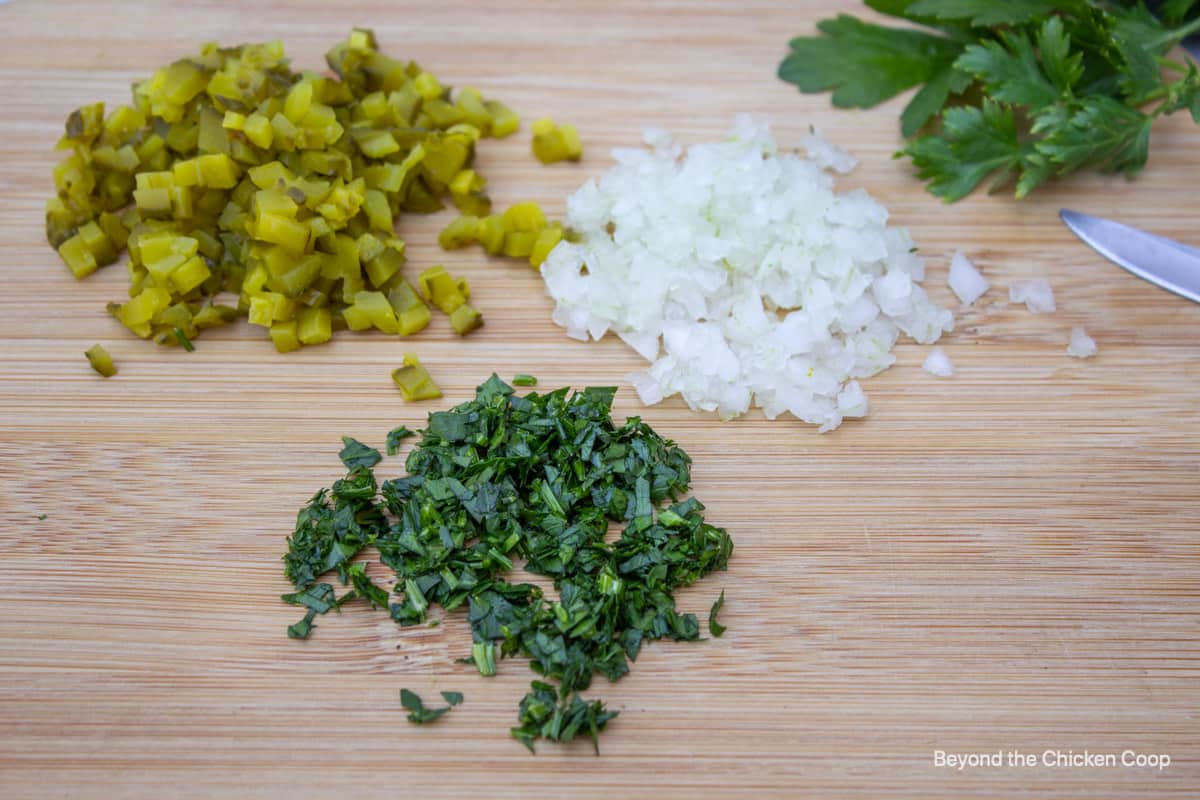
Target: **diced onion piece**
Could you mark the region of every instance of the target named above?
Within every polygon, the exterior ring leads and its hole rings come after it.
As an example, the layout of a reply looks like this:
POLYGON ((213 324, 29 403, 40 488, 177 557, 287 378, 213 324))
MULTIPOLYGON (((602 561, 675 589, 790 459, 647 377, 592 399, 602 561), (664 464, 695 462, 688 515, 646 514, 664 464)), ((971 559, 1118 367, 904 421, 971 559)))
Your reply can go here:
POLYGON ((950 288, 964 305, 971 305, 989 289, 990 285, 971 261, 960 251, 955 251, 951 261, 948 280, 950 288))
POLYGON ((1011 303, 1024 303, 1029 311, 1035 313, 1050 313, 1056 310, 1055 298, 1050 284, 1045 279, 1033 279, 1014 282, 1010 288, 1009 295, 1011 303))
POLYGON ((929 353, 923 365, 923 369, 932 375, 939 377, 952 377, 955 371, 952 363, 950 359, 940 347, 934 347, 929 353))
POLYGON ((1098 347, 1095 341, 1086 332, 1084 328, 1076 326, 1071 330, 1067 353, 1073 357, 1083 359, 1095 356, 1098 352, 1098 347))

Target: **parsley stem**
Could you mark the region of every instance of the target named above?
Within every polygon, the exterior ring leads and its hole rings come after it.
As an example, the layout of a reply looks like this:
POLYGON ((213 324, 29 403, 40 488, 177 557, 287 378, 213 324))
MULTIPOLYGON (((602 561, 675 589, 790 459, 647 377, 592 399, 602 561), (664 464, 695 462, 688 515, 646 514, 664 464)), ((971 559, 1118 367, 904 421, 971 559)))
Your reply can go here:
POLYGON ((1157 63, 1160 67, 1182 73, 1186 73, 1190 70, 1187 66, 1171 59, 1163 57, 1157 59, 1157 63))
POLYGON ((1151 102, 1162 99, 1168 96, 1170 89, 1166 86, 1161 86, 1144 95, 1129 102, 1130 107, 1135 108, 1139 108, 1151 102))
POLYGON ((1146 47, 1151 48, 1169 43, 1174 44, 1194 33, 1200 32, 1200 18, 1197 18, 1175 30, 1147 42, 1146 47))

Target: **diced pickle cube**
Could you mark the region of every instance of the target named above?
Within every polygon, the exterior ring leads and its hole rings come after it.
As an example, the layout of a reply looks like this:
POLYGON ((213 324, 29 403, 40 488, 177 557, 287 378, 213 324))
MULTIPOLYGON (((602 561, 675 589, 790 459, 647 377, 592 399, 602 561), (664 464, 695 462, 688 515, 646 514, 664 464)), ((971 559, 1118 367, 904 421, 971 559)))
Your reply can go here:
POLYGON ((435 399, 442 396, 440 389, 435 384, 415 354, 405 353, 403 357, 403 366, 392 371, 392 379, 406 401, 417 401, 427 399, 435 399))
POLYGON ((449 315, 451 326, 460 336, 464 336, 483 325, 483 318, 479 311, 465 303, 457 308, 449 315))
POLYGON ((277 352, 288 352, 298 349, 301 345, 297 330, 298 325, 295 320, 274 323, 268 330, 277 352))
POLYGON ((117 369, 113 361, 111 356, 101 344, 95 344, 84 353, 93 369, 102 376, 107 378, 117 374, 117 369))

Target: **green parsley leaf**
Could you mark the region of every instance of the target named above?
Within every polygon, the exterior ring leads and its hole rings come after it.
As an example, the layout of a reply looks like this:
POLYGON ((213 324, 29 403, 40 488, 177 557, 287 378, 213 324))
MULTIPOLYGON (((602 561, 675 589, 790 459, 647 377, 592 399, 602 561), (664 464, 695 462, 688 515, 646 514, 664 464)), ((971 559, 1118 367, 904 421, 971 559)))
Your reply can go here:
POLYGON ((988 27, 998 25, 1020 25, 1055 11, 1062 4, 1045 0, 918 0, 909 5, 905 16, 930 17, 940 20, 966 20, 976 27, 988 27))
POLYGON ((1028 152, 1018 138, 1015 118, 1011 109, 987 99, 980 108, 964 106, 947 109, 943 114, 944 132, 914 140, 903 153, 911 157, 920 177, 928 181, 931 193, 952 202, 966 196, 987 176, 998 170, 1004 175, 1019 169, 1028 152))
MULTIPOLYGON (((947 29, 943 22, 935 17, 922 15, 913 12, 912 7, 920 0, 865 0, 865 5, 878 12, 886 15, 908 20, 928 27, 947 29)), ((950 23, 950 28, 960 27, 954 23, 950 23)))
POLYGON ((715 637, 720 637, 725 631, 727 627, 717 622, 717 617, 724 605, 725 601, 725 594, 723 589, 721 594, 711 607, 708 620, 708 625, 711 635, 715 637))
POLYGON ((342 437, 344 447, 339 453, 339 457, 348 470, 357 467, 373 467, 383 458, 378 450, 350 437, 342 437))
POLYGON ((1029 106, 1036 109, 1055 103, 1060 92, 1043 72, 1032 42, 1025 33, 1005 34, 998 40, 967 47, 954 65, 956 69, 972 74, 978 78, 994 101, 1002 103, 1029 106))
POLYGON ((386 449, 387 455, 392 456, 396 455, 403 440, 416 435, 413 431, 402 425, 392 430, 387 434, 386 443, 386 449))
POLYGON ((1189 15, 1200 1, 1200 0, 1166 0, 1166 2, 1162 3, 1161 12, 1163 20, 1168 24, 1174 26, 1182 25, 1189 15))
POLYGON ((1071 38, 1060 17, 1055 16, 1046 20, 1038 31, 1037 47, 1045 75, 1060 94, 1070 94, 1084 75, 1083 53, 1072 50, 1071 38))
POLYGON ((424 724, 438 719, 450 710, 450 706, 434 709, 425 707, 419 696, 407 689, 401 689, 400 696, 402 706, 409 711, 407 718, 410 722, 417 724, 424 724))
POLYGON ((1156 3, 1068 0, 866 0, 867 7, 939 31, 945 35, 870 24, 845 15, 817 23, 822 36, 794 38, 791 53, 780 65, 779 76, 807 92, 833 91, 833 105, 866 107, 916 85, 920 87, 901 115, 901 132, 910 142, 903 148, 932 193, 949 201, 960 200, 985 181, 994 188, 1013 182, 1019 199, 1047 181, 1085 168, 1137 174, 1148 160, 1149 131, 1157 118, 1185 110, 1200 124, 1200 80, 1190 59, 1181 64, 1168 58, 1168 51, 1189 34, 1200 33, 1200 0, 1168 0, 1156 3))
POLYGON ((796 84, 802 92, 811 93, 833 90, 832 102, 838 108, 870 108, 912 87, 926 82, 951 64, 961 50, 960 46, 945 38, 913 30, 898 30, 863 22, 851 16, 841 15, 835 19, 823 21, 817 26, 824 36, 795 38, 790 43, 791 52, 779 66, 778 76, 785 81, 796 84))
POLYGON ((527 387, 532 387, 537 385, 538 379, 532 375, 526 374, 517 374, 513 379, 512 383, 514 386, 527 387))
POLYGON ((949 65, 937 71, 915 95, 903 111, 901 117, 902 135, 909 137, 916 135, 921 129, 945 107, 951 96, 965 91, 973 82, 973 78, 970 74, 960 71, 953 65, 949 65))
POLYGON ((1037 150, 1064 171, 1073 171, 1085 166, 1097 166, 1107 171, 1133 173, 1139 171, 1144 165, 1148 156, 1149 136, 1153 118, 1108 97, 1097 96, 1084 99, 1066 121, 1055 126, 1037 146, 1037 150))
POLYGON ((37 515, 37 519, 40 521, 46 520, 48 516, 48 515, 44 513, 37 515))
POLYGON ((1157 58, 1164 54, 1170 43, 1164 40, 1170 36, 1169 31, 1140 3, 1134 7, 1114 11, 1115 24, 1111 28, 1111 40, 1124 61, 1123 70, 1119 76, 1119 84, 1123 94, 1139 106, 1163 84, 1157 58))
POLYGON ((462 703, 464 698, 463 694, 461 692, 451 691, 443 691, 440 693, 444 700, 452 706, 456 706, 462 703))

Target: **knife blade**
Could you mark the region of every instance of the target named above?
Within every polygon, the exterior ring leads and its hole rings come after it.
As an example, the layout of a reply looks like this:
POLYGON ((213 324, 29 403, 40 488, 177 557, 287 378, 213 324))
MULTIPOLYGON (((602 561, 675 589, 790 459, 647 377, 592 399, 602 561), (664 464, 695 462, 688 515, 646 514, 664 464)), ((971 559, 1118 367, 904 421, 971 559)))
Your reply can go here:
POLYGON ((1128 271, 1160 287, 1196 302, 1200 302, 1200 249, 1114 221, 1070 210, 1064 209, 1059 212, 1063 222, 1083 241, 1102 255, 1128 271))

